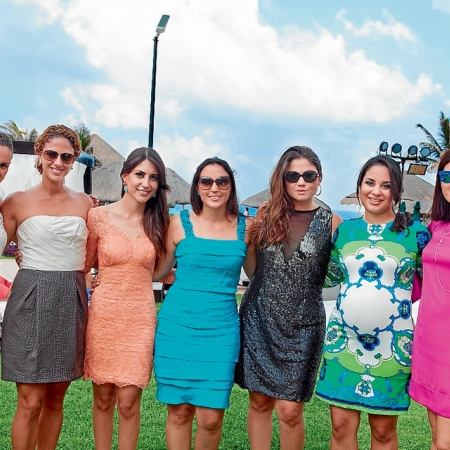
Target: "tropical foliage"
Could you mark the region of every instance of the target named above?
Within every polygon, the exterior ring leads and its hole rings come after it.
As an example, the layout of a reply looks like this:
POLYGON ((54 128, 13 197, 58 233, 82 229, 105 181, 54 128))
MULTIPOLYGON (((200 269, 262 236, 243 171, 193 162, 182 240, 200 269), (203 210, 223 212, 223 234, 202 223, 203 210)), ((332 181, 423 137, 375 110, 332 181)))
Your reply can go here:
MULTIPOLYGON (((425 133, 427 141, 419 144, 421 148, 426 147, 431 150, 431 155, 435 155, 439 160, 445 150, 450 148, 450 122, 449 118, 446 118, 443 112, 440 112, 439 121, 439 126, 437 138, 436 138, 421 124, 417 124, 416 127, 421 129, 425 133)), ((434 162, 436 163, 431 164, 429 170, 437 169, 438 162, 434 162)))
POLYGON ((10 121, 4 124, 5 125, 0 125, 0 130, 10 136, 12 140, 19 141, 34 141, 38 138, 39 134, 35 128, 29 131, 25 128, 20 128, 14 121, 10 120, 10 121))

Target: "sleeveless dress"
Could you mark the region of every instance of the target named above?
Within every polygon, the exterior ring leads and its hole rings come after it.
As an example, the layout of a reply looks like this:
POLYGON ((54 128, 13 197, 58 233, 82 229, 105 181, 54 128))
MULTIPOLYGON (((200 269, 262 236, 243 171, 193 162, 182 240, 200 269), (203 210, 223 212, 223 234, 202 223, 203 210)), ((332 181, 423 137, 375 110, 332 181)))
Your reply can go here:
POLYGON ((236 240, 222 240, 198 238, 194 235, 188 211, 181 211, 180 216, 186 237, 178 243, 175 253, 177 260, 176 278, 163 303, 159 314, 155 342, 155 373, 157 384, 156 399, 167 404, 178 404, 187 403, 197 406, 224 409, 228 407, 235 367, 239 353, 239 320, 235 296, 242 266, 246 256, 245 229, 245 217, 239 215, 236 240))
POLYGON ((414 333, 413 355, 412 362, 412 375, 410 387, 410 396, 416 401, 440 416, 450 418, 450 383, 449 379, 450 367, 450 350, 448 345, 450 336, 449 320, 450 314, 450 222, 442 221, 432 221, 428 227, 432 234, 432 238, 423 251, 423 282, 417 324, 414 333))
POLYGON ((100 283, 91 296, 86 339, 86 354, 84 370, 84 379, 90 379, 97 384, 111 383, 121 386, 133 385, 144 388, 148 385, 152 371, 154 337, 156 325, 156 315, 152 279, 156 256, 154 246, 144 232, 132 240, 117 226, 110 219, 104 207, 90 209, 88 217, 89 235, 87 245, 86 271, 90 270, 97 257, 100 283))
POLYGON ((326 283, 331 286, 341 283, 340 293, 328 324, 323 351, 323 360, 315 394, 330 405, 381 415, 397 415, 407 412, 410 402, 408 393, 411 369, 413 330, 414 326, 411 311, 411 294, 413 278, 417 270, 421 276, 421 258, 423 249, 430 239, 430 234, 423 224, 415 222, 400 233, 390 230, 392 222, 384 224, 369 224, 362 218, 346 220, 338 228, 335 234, 326 283))
POLYGON ((77 216, 56 216, 38 215, 27 218, 17 229, 18 244, 22 254, 22 262, 13 284, 11 294, 6 307, 3 325, 2 354, 2 379, 22 383, 49 383, 71 381, 80 377, 83 373, 85 334, 87 315, 87 303, 84 270, 87 237, 88 233, 84 219, 77 216))
POLYGON ((316 212, 305 234, 286 262, 283 244, 271 245, 257 252, 256 270, 242 301, 240 310, 241 328, 241 352, 236 371, 236 382, 243 388, 272 397, 291 401, 304 402, 311 399, 321 358, 321 351, 324 337, 326 316, 322 298, 322 290, 327 268, 331 246, 332 213, 320 207, 316 212))

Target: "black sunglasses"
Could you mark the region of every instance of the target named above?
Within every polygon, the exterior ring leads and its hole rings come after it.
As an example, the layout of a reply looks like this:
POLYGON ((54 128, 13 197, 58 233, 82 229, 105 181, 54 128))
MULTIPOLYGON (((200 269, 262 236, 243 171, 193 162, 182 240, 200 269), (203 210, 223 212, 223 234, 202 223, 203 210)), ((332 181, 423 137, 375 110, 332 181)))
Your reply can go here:
POLYGON ((214 183, 215 183, 218 188, 222 190, 226 190, 230 188, 231 184, 231 180, 229 176, 221 176, 216 179, 215 180, 208 176, 201 176, 199 179, 198 186, 199 184, 200 189, 205 190, 210 189, 214 183))
POLYGON ((284 177, 287 182, 291 183, 295 183, 302 177, 306 183, 313 183, 319 177, 319 173, 312 170, 308 170, 301 174, 296 171, 289 171, 284 174, 284 177))
POLYGON ((44 158, 48 161, 55 161, 58 157, 59 156, 61 160, 64 164, 69 164, 73 162, 74 160, 74 154, 70 153, 59 153, 53 150, 46 150, 42 152, 44 158))

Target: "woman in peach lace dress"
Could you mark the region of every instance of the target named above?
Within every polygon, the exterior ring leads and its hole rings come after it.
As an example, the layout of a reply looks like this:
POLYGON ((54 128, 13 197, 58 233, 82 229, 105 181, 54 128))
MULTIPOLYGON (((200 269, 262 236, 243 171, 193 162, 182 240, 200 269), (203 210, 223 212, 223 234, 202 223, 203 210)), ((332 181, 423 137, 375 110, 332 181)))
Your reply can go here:
POLYGON ((111 449, 112 442, 114 409, 117 401, 119 421, 119 449, 136 449, 139 434, 140 418, 140 402, 142 391, 149 383, 153 362, 153 350, 156 321, 155 306, 152 285, 152 278, 156 257, 166 252, 164 245, 169 219, 166 197, 167 186, 164 165, 159 155, 151 148, 140 148, 133 151, 125 162, 121 174, 123 186, 123 198, 116 203, 91 210, 88 219, 89 236, 87 246, 86 272, 98 261, 98 285, 92 295, 89 313, 86 340, 86 352, 84 378, 93 381, 93 416, 94 436, 96 449, 111 449))

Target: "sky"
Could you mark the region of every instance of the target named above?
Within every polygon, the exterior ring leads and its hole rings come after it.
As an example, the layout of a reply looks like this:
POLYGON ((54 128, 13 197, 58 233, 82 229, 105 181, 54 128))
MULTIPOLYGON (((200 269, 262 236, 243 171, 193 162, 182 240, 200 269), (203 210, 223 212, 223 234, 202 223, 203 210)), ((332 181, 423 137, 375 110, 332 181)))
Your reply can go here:
POLYGON ((424 133, 415 126, 420 123, 436 136, 440 111, 450 116, 450 75, 447 50, 450 39, 450 0, 375 0, 367 3, 357 0, 228 0, 224 2, 204 0, 0 0, 1 21, 0 34, 0 124, 13 120, 21 127, 43 131, 49 124, 62 123, 72 127, 81 121, 126 157, 135 148, 147 145, 154 35, 161 14, 171 15, 165 32, 159 36, 157 67, 154 146, 168 165, 189 182, 197 166, 207 157, 217 156, 227 160, 235 171, 240 201, 267 188, 271 173, 281 153, 292 145, 308 145, 319 155, 323 166, 322 199, 334 209, 346 209, 338 203, 346 195, 354 191, 358 172, 364 162, 376 153, 381 142, 400 143, 405 149, 424 140, 424 133))

